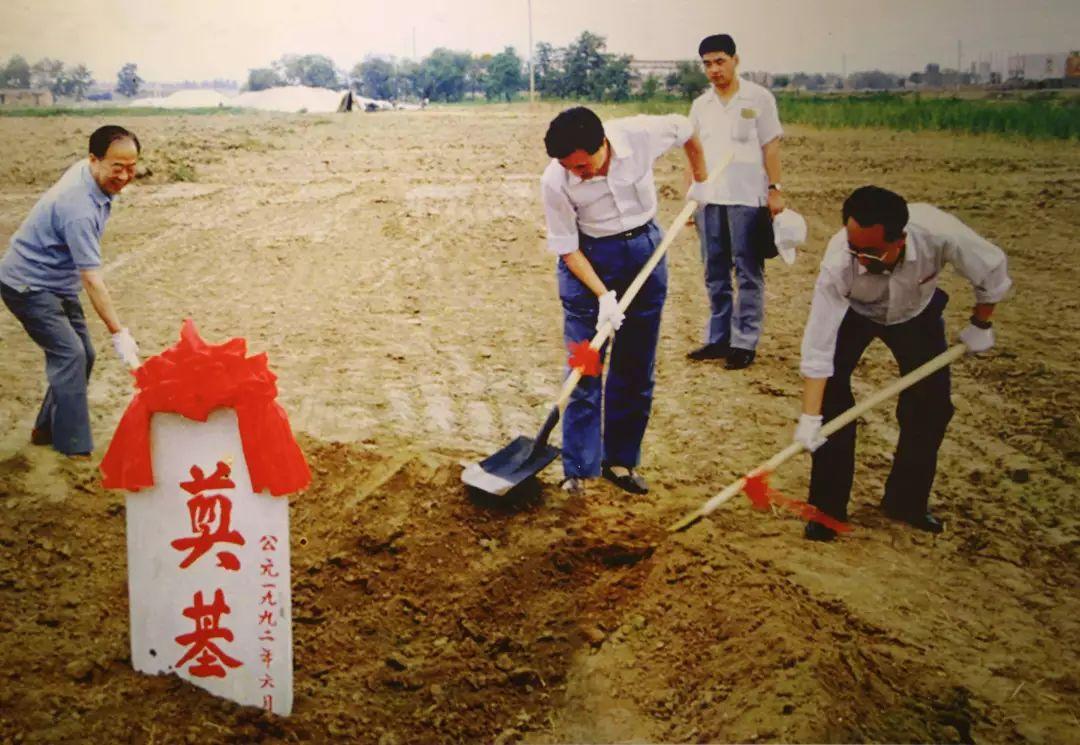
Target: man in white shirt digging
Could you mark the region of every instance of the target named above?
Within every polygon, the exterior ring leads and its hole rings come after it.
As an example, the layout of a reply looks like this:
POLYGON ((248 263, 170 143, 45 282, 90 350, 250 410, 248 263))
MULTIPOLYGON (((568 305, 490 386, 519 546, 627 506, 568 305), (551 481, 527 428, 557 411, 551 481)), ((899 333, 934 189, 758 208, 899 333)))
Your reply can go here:
POLYGON ((562 417, 563 435, 564 490, 576 495, 584 490, 583 480, 601 475, 631 493, 643 494, 649 490, 643 477, 635 471, 640 461, 642 441, 650 413, 654 382, 654 369, 661 314, 667 291, 667 268, 664 260, 656 266, 623 316, 617 302, 661 242, 661 231, 654 221, 657 209, 657 197, 652 164, 675 144, 684 147, 695 181, 689 197, 697 199, 707 175, 702 150, 687 118, 679 115, 630 117, 603 123, 590 109, 579 107, 562 112, 551 122, 544 141, 550 160, 541 180, 548 249, 558 256, 557 281, 564 314, 564 337, 567 345, 594 337, 598 327, 609 321, 616 330, 603 392, 600 377, 584 377, 575 390, 562 417))
MULTIPOLYGON (((973 284, 976 302, 968 325, 958 335, 971 354, 987 351, 995 344, 990 319, 996 303, 1003 299, 1011 286, 1005 253, 956 218, 929 204, 909 204, 899 195, 874 185, 856 189, 843 204, 842 216, 845 227, 831 238, 823 258, 802 343, 801 371, 804 376, 803 410, 794 438, 813 452, 809 502, 834 518, 846 520, 854 469, 856 426, 854 421, 823 441, 819 434, 822 424, 854 405, 850 377, 867 346, 878 337, 888 346, 905 375, 948 349, 942 313, 949 298, 936 284, 946 262, 973 284)), ((927 510, 938 454, 952 411, 949 369, 943 368, 901 393, 896 411, 901 434, 881 505, 886 515, 921 530, 940 534, 944 525, 927 510)), ((809 522, 804 533, 808 539, 826 541, 834 539, 836 532, 816 522, 809 522)))

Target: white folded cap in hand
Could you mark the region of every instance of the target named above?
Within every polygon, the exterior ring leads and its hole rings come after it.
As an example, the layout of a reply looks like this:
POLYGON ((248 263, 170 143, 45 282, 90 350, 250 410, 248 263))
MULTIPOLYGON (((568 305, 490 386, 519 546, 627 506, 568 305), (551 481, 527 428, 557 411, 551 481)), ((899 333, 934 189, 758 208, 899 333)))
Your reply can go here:
POLYGON ((773 217, 773 229, 776 247, 781 258, 789 265, 793 264, 795 260, 795 251, 796 247, 805 243, 808 231, 805 219, 798 213, 790 209, 785 209, 773 217))

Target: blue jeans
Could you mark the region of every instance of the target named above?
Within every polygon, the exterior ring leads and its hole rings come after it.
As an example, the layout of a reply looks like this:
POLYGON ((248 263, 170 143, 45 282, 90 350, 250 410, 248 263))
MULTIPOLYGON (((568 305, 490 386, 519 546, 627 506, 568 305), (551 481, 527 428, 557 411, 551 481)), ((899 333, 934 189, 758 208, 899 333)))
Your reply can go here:
MULTIPOLYGON (((667 261, 660 261, 626 311, 626 319, 610 344, 611 352, 603 385, 600 377, 583 377, 573 393, 562 418, 564 470, 566 477, 586 478, 600 475, 602 463, 635 468, 640 462, 641 444, 650 414, 654 385, 655 357, 662 311, 667 291, 667 261)), ((653 222, 646 231, 631 239, 581 237, 581 249, 607 287, 616 291, 620 298, 660 243, 661 231, 653 222)), ((557 269, 558 287, 564 313, 564 339, 567 344, 595 336, 598 310, 598 298, 559 260, 557 269)))
MULTIPOLYGON (((910 387, 900 395, 896 410, 900 433, 891 471, 886 483, 882 506, 909 516, 920 516, 926 512, 936 469, 938 451, 953 412, 949 368, 945 367, 910 387)), ((901 375, 905 375, 948 349, 942 314, 948 299, 948 295, 938 288, 927 308, 912 320, 892 325, 882 325, 868 319, 849 308, 839 329, 834 357, 834 373, 826 382, 822 414, 826 423, 855 404, 851 386, 851 377, 865 349, 876 338, 881 338, 897 360, 901 375)), ((855 467, 856 423, 852 422, 835 433, 813 453, 809 502, 836 519, 845 520, 855 467)))
POLYGON ((711 311, 707 329, 707 343, 729 343, 732 347, 754 351, 760 338, 764 314, 764 267, 755 243, 760 228, 761 208, 738 205, 709 205, 698 211, 697 221, 706 285, 711 311), (738 291, 733 299, 731 274, 734 267, 738 291))
POLYGON ((54 449, 66 454, 90 453, 93 449, 87 398, 87 385, 95 356, 81 305, 76 297, 67 297, 40 290, 17 291, 0 282, 0 296, 31 337, 45 352, 48 387, 34 426, 40 432, 51 435, 54 449))

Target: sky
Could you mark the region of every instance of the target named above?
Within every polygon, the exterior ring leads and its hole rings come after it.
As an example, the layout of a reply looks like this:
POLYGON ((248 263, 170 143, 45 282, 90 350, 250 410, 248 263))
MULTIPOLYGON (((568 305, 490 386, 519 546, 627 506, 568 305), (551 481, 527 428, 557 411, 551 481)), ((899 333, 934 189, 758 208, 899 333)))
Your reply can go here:
MULTIPOLYGON (((492 54, 512 45, 524 57, 529 47, 529 0, 92 0, 0 0, 0 63, 19 53, 32 63, 45 56, 87 65, 98 81, 111 81, 124 62, 136 62, 141 78, 151 81, 230 79, 244 82, 250 68, 265 67, 284 54, 323 53, 346 71, 369 55, 422 58, 438 47, 492 54)), ((928 61, 955 68, 959 57, 965 70, 972 61, 990 61, 1001 70, 1008 54, 1062 52, 1080 49, 1080 0, 631 0, 532 0, 532 41, 564 46, 586 29, 606 38, 608 51, 644 59, 687 59, 695 57, 697 44, 705 34, 725 32, 736 38, 742 71, 797 72, 835 72, 877 69, 904 74, 923 69, 928 61)))

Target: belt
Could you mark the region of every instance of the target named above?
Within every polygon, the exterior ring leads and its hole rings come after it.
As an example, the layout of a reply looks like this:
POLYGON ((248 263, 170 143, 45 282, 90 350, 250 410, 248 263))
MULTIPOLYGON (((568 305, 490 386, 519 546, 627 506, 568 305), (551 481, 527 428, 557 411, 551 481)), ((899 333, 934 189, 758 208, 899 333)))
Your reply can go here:
POLYGON ((590 236, 583 234, 585 238, 591 241, 608 240, 614 239, 623 240, 629 240, 637 237, 645 233, 652 225, 654 221, 650 220, 644 224, 629 230, 609 235, 598 237, 590 236))

